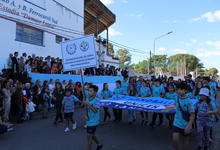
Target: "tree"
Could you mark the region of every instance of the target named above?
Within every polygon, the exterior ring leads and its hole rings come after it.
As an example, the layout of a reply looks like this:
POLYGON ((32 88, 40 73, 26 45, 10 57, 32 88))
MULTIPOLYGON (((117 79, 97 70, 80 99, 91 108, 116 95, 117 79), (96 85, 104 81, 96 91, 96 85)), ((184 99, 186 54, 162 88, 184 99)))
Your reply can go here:
POLYGON ((149 73, 148 72, 149 60, 144 60, 140 62, 134 66, 134 68, 135 72, 145 74, 149 73))
POLYGON ((120 49, 117 51, 117 55, 116 55, 119 59, 120 64, 124 64, 124 63, 128 62, 128 64, 129 64, 131 60, 131 56, 129 52, 125 49, 120 49))
POLYGON ((168 67, 170 72, 174 73, 176 73, 171 75, 179 75, 183 76, 189 73, 190 72, 194 71, 199 68, 203 68, 203 64, 201 63, 200 62, 200 61, 196 56, 188 54, 175 54, 177 55, 170 56, 168 59, 168 67))
POLYGON ((107 51, 107 55, 110 56, 114 56, 114 48, 112 43, 108 43, 107 51))
POLYGON ((208 68, 210 69, 205 69, 204 75, 209 76, 217 76, 218 72, 218 69, 214 68, 208 68))

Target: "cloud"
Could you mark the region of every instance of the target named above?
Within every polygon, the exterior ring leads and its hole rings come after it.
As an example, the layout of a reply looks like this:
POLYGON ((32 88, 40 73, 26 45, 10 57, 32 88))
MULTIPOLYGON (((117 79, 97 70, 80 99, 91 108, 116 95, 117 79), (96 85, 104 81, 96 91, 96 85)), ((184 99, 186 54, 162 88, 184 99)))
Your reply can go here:
POLYGON ((173 49, 175 50, 171 50, 176 53, 186 54, 188 51, 189 50, 180 49, 173 49))
POLYGON ((101 0, 102 3, 106 5, 110 5, 110 4, 114 3, 114 0, 101 0))
POLYGON ((128 0, 121 0, 122 3, 128 3, 128 0))
POLYGON ((220 51, 210 51, 203 49, 197 49, 196 52, 197 52, 196 56, 199 57, 209 57, 220 56, 220 51))
POLYGON ((192 46, 192 45, 197 43, 198 41, 194 39, 190 39, 190 40, 186 42, 184 41, 180 41, 179 43, 185 46, 192 46))
POLYGON ((212 46, 219 50, 220 50, 220 41, 206 41, 205 44, 209 46, 212 46))
POLYGON ((189 40, 192 41, 190 42, 194 44, 197 43, 197 40, 193 39, 189 40))
POLYGON ((164 52, 168 50, 165 48, 158 48, 159 53, 160 52, 164 52))
POLYGON ((110 27, 109 30, 109 35, 112 36, 121 36, 122 34, 122 33, 118 31, 113 28, 110 27))
POLYGON ((130 14, 130 17, 133 17, 137 19, 141 19, 144 15, 143 13, 138 13, 140 14, 130 14))
POLYGON ((217 10, 213 12, 208 12, 203 14, 196 18, 191 19, 191 21, 196 22, 203 20, 207 20, 205 21, 212 23, 210 22, 215 22, 220 21, 220 10, 217 10))

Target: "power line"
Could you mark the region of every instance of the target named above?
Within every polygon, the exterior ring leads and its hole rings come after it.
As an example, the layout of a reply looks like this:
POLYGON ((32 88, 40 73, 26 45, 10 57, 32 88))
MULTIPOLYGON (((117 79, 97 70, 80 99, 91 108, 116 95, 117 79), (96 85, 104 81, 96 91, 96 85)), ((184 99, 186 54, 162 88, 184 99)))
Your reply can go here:
MULTIPOLYGON (((42 24, 30 22, 31 21, 22 20, 17 18, 5 16, 6 15, 0 15, 1 16, 3 17, 1 18, 8 18, 8 19, 16 22, 25 23, 28 25, 33 26, 42 30, 45 30, 52 33, 55 32, 55 34, 63 35, 64 36, 68 37, 75 38, 74 36, 68 35, 61 33, 58 32, 60 31, 73 34, 82 36, 84 35, 83 32, 67 28, 60 26, 55 25, 55 26, 60 28, 62 29, 54 28, 48 29, 50 28, 42 25, 42 24), (53 31, 56 30, 58 31, 53 31), (69 30, 71 31, 66 31, 69 30), (75 31, 77 32, 72 32, 75 31)), ((148 53, 147 52, 127 46, 124 45, 113 41, 109 40, 111 44, 119 48, 125 49, 131 52, 142 54, 148 53)), ((100 37, 103 39, 105 38, 100 37)))

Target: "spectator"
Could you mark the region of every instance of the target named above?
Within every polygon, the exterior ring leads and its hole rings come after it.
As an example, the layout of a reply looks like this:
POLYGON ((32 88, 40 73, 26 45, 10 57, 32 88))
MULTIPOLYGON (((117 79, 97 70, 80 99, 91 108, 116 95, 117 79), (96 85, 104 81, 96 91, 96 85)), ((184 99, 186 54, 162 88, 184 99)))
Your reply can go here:
POLYGON ((7 61, 7 69, 12 70, 12 66, 13 64, 12 60, 13 58, 13 54, 10 53, 8 58, 7 61))
POLYGON ((15 72, 19 73, 18 59, 17 56, 18 58, 18 52, 16 52, 15 51, 14 56, 12 59, 12 71, 15 72))

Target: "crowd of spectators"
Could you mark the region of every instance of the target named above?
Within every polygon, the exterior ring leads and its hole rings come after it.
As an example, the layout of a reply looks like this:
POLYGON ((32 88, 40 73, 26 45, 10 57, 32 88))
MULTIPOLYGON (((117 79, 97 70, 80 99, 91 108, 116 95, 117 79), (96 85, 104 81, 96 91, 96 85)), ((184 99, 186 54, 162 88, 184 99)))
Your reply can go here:
MULTIPOLYGON (((14 52, 14 54, 9 54, 9 56, 7 60, 7 69, 3 71, 3 73, 8 72, 16 73, 21 74, 27 74, 31 72, 36 73, 55 74, 78 74, 81 72, 77 71, 65 72, 63 70, 62 59, 49 56, 45 57, 35 56, 37 55, 33 54, 29 56, 25 53, 23 53, 20 57, 18 52, 14 52)), ((84 76, 85 75, 95 75, 100 76, 98 75, 107 76, 124 76, 128 75, 128 71, 127 68, 125 69, 116 68, 116 67, 108 65, 104 66, 102 63, 99 67, 95 67, 83 69, 84 76)))

